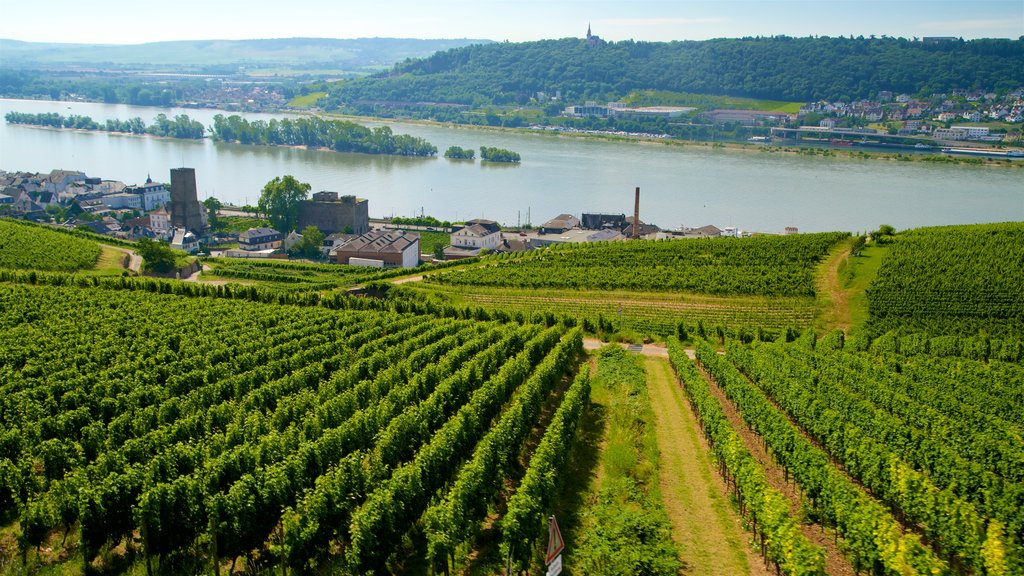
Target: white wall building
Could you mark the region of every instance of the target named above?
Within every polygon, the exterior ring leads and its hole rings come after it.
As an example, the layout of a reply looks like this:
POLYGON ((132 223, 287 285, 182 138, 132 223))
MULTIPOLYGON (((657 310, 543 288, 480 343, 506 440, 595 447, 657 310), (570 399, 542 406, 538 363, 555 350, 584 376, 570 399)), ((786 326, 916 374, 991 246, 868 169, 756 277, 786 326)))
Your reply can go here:
POLYGON ((473 224, 464 227, 451 233, 450 240, 452 246, 462 248, 478 248, 495 249, 501 242, 501 235, 500 230, 490 230, 482 225, 478 224, 473 224))
POLYGON ((962 130, 966 132, 966 138, 971 139, 984 137, 989 135, 989 127, 981 127, 969 126, 955 125, 950 127, 953 130, 962 130))
POLYGON ((108 195, 103 197, 104 202, 110 209, 129 209, 142 210, 142 197, 138 195, 127 193, 117 193, 108 195))
POLYGON ((148 177, 146 183, 140 186, 134 186, 126 187, 122 192, 138 195, 142 200, 142 209, 147 212, 170 203, 171 199, 170 192, 164 184, 159 183, 155 183, 148 177))
POLYGON ((942 128, 936 128, 933 132, 933 138, 940 140, 963 140, 967 138, 967 131, 959 128, 952 128, 948 129, 942 128))
POLYGON ((283 235, 276 230, 264 227, 258 228, 251 228, 243 232, 239 236, 239 246, 242 250, 257 251, 280 248, 282 244, 283 235))

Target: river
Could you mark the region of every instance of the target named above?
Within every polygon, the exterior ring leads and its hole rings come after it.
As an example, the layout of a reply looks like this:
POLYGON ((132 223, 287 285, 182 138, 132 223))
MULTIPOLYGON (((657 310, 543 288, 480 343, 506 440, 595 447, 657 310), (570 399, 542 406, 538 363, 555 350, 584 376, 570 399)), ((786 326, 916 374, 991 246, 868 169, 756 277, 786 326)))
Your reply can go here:
MULTIPOLYGON (((536 226, 562 213, 600 212, 633 214, 633 188, 641 187, 641 220, 667 228, 710 224, 776 233, 791 225, 803 231, 867 231, 885 222, 899 229, 923 226, 1024 220, 1024 170, 964 165, 816 157, 646 142, 625 142, 521 132, 503 132, 446 126, 387 122, 395 132, 424 137, 442 152, 451 145, 473 148, 495 146, 520 152, 523 162, 518 166, 418 158, 410 158, 217 143, 211 140, 189 141, 11 125, 0 123, 0 170, 46 172, 56 168, 80 170, 91 176, 137 184, 147 179, 168 181, 170 167, 195 167, 200 199, 213 195, 225 202, 256 204, 262 186, 275 176, 289 174, 312 185, 312 191, 327 190, 368 198, 371 217, 425 213, 446 220, 486 217, 510 225, 531 221, 536 226)), ((208 125, 219 111, 153 108, 89 103, 0 100, 0 116, 9 111, 88 115, 98 122, 140 116, 148 125, 161 111, 171 117, 183 113, 208 125)), ((243 114, 250 119, 280 117, 285 115, 243 114)))

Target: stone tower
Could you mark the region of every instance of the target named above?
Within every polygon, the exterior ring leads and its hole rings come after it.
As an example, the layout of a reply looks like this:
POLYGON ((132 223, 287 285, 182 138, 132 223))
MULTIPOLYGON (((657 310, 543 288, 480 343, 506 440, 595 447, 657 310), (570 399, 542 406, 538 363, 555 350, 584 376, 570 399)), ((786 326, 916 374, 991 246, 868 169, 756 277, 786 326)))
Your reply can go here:
POLYGON ((171 224, 175 227, 181 227, 198 235, 203 233, 206 223, 203 207, 197 198, 197 188, 194 168, 183 168, 171 168, 171 224))

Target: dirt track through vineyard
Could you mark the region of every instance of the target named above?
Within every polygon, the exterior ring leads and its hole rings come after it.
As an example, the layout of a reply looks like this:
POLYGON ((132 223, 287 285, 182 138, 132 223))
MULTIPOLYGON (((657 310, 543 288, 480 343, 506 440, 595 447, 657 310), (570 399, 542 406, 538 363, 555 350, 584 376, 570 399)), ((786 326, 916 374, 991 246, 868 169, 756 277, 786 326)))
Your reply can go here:
POLYGON ((647 356, 645 360, 649 391, 657 422, 656 435, 660 453, 660 486, 665 506, 673 527, 673 537, 680 547, 680 556, 685 565, 685 574, 734 576, 738 575, 765 576, 769 573, 760 558, 749 546, 749 536, 741 527, 737 513, 729 504, 725 487, 711 460, 709 450, 693 414, 686 403, 668 361, 662 358, 647 356))

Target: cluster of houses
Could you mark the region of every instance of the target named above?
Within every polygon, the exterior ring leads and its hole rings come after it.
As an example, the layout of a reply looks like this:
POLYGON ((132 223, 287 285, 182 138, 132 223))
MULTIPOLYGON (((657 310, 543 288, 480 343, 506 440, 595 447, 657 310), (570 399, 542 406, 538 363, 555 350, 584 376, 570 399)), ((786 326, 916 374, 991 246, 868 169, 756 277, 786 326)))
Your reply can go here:
MULTIPOLYGON (((934 94, 925 98, 919 98, 906 94, 896 94, 886 91, 879 91, 875 99, 846 102, 839 101, 835 102, 822 101, 810 103, 801 107, 798 116, 802 118, 812 114, 827 116, 820 122, 822 127, 833 128, 842 118, 857 118, 872 122, 902 122, 901 135, 928 134, 940 139, 983 139, 991 136, 986 128, 984 133, 969 133, 960 138, 952 137, 946 133, 936 134, 930 121, 945 125, 959 121, 973 123, 992 121, 1015 123, 1024 122, 1024 86, 1001 96, 992 91, 976 90, 955 90, 950 94, 934 94)), ((944 130, 956 130, 963 127, 953 126, 949 128, 937 128, 944 130)))
MULTIPOLYGON (((819 126, 830 129, 854 119, 869 122, 900 122, 899 135, 930 135, 938 139, 958 140, 967 139, 998 141, 1000 136, 974 130, 963 130, 963 126, 947 126, 958 121, 973 123, 992 121, 1015 123, 1024 122, 1024 86, 1003 95, 983 90, 955 90, 950 94, 934 94, 925 98, 885 91, 878 92, 875 98, 848 102, 840 101, 822 101, 809 103, 801 107, 797 115, 774 111, 726 109, 708 110, 700 113, 699 118, 715 124, 735 124, 747 126, 778 126, 799 121, 812 114, 824 116, 819 126), (933 128, 943 131, 933 134, 933 128)), ((617 102, 602 104, 588 102, 583 105, 567 106, 562 115, 575 117, 596 116, 641 116, 674 118, 693 111, 693 108, 671 107, 633 108, 617 102)))
POLYGON ((10 172, 0 171, 0 214, 35 221, 56 221, 58 225, 70 228, 86 228, 96 233, 127 240, 146 238, 169 242, 172 247, 190 252, 198 251, 200 235, 208 229, 206 211, 196 198, 194 170, 189 168, 171 169, 171 185, 155 182, 149 177, 141 185, 127 185, 120 181, 90 177, 81 171, 53 170, 49 173, 10 172))
POLYGON ((90 177, 81 171, 53 170, 49 173, 10 172, 0 171, 0 210, 11 216, 36 221, 48 221, 57 217, 62 225, 70 227, 85 226, 97 233, 133 240, 144 237, 171 240, 174 233, 170 213, 167 208, 171 201, 171 192, 166 184, 154 182, 149 177, 142 185, 127 185, 120 181, 90 177))
MULTIPOLYGON (((549 220, 534 230, 520 230, 505 233, 495 221, 481 219, 471 220, 453 229, 450 236, 451 245, 444 249, 444 260, 452 260, 472 257, 491 252, 518 252, 548 247, 553 245, 619 241, 634 237, 634 217, 628 217, 623 214, 584 213, 578 218, 571 214, 561 214, 549 220)), ((696 228, 682 227, 676 230, 663 230, 652 224, 645 223, 640 220, 635 236, 644 239, 672 239, 695 238, 740 237, 748 234, 737 227, 728 227, 721 229, 711 225, 696 228)), ((786 228, 785 234, 798 234, 798 228, 786 228)))
MULTIPOLYGON (((555 244, 616 241, 634 237, 650 239, 744 236, 742 229, 708 226, 667 231, 622 214, 583 213, 580 218, 570 214, 560 214, 535 229, 505 231, 493 220, 475 219, 451 228, 450 243, 441 254, 422 255, 419 234, 408 230, 371 228, 367 200, 323 190, 300 204, 298 230, 312 225, 325 235, 321 251, 326 260, 340 264, 388 268, 417 267, 422 260, 443 256, 444 261, 468 258, 491 252, 517 252, 547 247, 555 244)), ((198 251, 200 238, 208 235, 207 213, 197 199, 194 168, 172 168, 170 186, 147 179, 142 185, 126 185, 122 182, 92 178, 78 171, 55 170, 48 174, 12 173, 0 171, 0 212, 23 218, 49 221, 59 214, 65 219, 59 224, 70 227, 86 226, 95 232, 130 240, 150 238, 169 242, 174 248, 193 253, 198 251)), ((295 230, 287 234, 267 227, 253 227, 237 235, 238 248, 222 251, 221 256, 238 258, 282 258, 304 240, 295 230)), ((795 227, 786 233, 797 233, 795 227)))
MULTIPOLYGON (((534 229, 504 231, 496 221, 485 219, 472 219, 450 230, 450 244, 443 249, 443 254, 422 254, 419 234, 413 231, 387 228, 369 229, 361 234, 335 231, 318 226, 322 232, 328 233, 321 249, 324 258, 332 263, 385 268, 409 268, 417 266, 423 261, 436 259, 455 260, 480 256, 488 253, 521 252, 561 244, 618 241, 633 237, 633 218, 620 214, 583 213, 581 218, 562 213, 534 229)), ((252 228, 239 235, 239 249, 224 251, 223 256, 241 258, 281 258, 304 239, 297 231, 286 234, 270 228, 252 228)), ((718 228, 710 225, 697 228, 683 227, 677 230, 662 230, 656 226, 639 221, 638 237, 647 239, 741 237, 748 234, 737 227, 718 228)), ((799 231, 795 228, 787 228, 785 233, 793 234, 799 231)))

